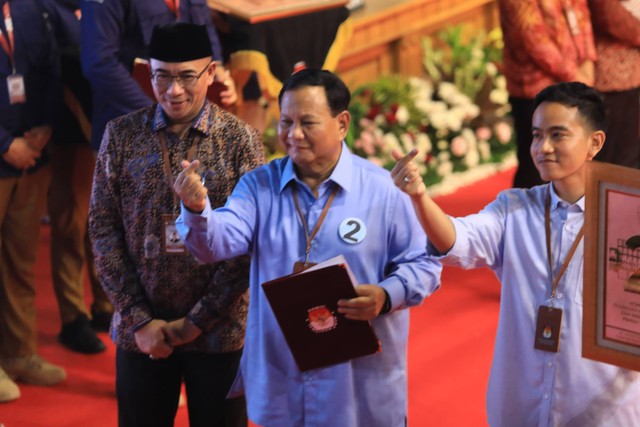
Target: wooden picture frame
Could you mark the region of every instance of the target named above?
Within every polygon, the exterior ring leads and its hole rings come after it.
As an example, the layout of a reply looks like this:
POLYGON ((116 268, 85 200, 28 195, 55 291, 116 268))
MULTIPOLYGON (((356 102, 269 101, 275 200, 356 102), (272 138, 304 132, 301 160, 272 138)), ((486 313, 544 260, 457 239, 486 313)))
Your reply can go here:
POLYGON ((630 369, 640 371, 640 170, 598 162, 588 162, 586 172, 583 313, 583 340, 582 353, 584 357, 630 369))

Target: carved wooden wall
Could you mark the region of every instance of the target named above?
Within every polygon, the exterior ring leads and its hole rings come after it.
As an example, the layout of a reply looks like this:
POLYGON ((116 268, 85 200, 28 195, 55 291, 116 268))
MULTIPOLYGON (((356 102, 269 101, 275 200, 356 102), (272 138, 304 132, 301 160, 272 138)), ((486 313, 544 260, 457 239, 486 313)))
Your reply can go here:
POLYGON ((353 34, 342 55, 336 71, 351 88, 374 80, 381 75, 397 73, 408 76, 423 75, 421 38, 431 36, 447 26, 463 23, 469 24, 467 31, 472 32, 478 29, 491 30, 499 25, 497 0, 366 0, 365 7, 352 13, 353 27, 353 34))

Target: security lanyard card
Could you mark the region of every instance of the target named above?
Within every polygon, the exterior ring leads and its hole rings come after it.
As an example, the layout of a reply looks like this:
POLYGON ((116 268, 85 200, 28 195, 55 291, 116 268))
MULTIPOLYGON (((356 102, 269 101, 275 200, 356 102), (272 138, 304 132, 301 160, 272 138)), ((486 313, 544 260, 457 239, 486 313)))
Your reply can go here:
POLYGON ((178 233, 175 223, 178 215, 166 214, 163 217, 164 239, 165 254, 186 254, 186 249, 184 243, 178 233))
POLYGON ((553 352, 557 352, 559 347, 560 331, 561 327, 562 313, 562 309, 545 306, 540 306, 538 310, 537 323, 535 337, 534 348, 545 351, 553 352))
POLYGON ((10 103, 11 105, 25 103, 26 101, 26 94, 25 90, 24 79, 22 75, 16 74, 12 74, 7 77, 7 84, 10 103))

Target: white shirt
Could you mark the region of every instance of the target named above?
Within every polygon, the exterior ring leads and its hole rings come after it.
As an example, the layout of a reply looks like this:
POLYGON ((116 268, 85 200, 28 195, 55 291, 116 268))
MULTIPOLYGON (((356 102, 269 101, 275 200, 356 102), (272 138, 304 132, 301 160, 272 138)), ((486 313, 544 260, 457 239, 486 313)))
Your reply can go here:
POLYGON ((640 381, 639 373, 582 358, 581 353, 582 337, 583 241, 578 247, 558 285, 555 306, 563 311, 559 351, 555 353, 534 349, 534 338, 538 306, 549 304, 552 284, 549 271, 545 238, 544 213, 547 188, 551 188, 551 242, 555 278, 584 221, 584 197, 572 206, 560 199, 550 185, 542 185, 529 190, 513 189, 502 192, 497 199, 480 212, 466 217, 453 219, 456 231, 456 242, 448 254, 441 259, 443 263, 468 268, 489 267, 496 273, 502 285, 499 322, 487 394, 488 423, 493 427, 504 426, 640 426, 640 381))

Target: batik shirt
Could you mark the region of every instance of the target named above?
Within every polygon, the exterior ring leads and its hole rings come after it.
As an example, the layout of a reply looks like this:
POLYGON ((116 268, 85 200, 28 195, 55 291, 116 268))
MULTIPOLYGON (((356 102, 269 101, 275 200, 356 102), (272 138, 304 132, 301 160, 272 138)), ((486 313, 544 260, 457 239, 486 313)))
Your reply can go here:
POLYGON ((214 264, 201 264, 188 254, 166 254, 164 216, 178 212, 179 206, 165 174, 160 134, 165 134, 173 181, 181 169, 180 161, 187 158, 195 137, 201 138, 193 158, 199 160, 211 203, 221 207, 241 176, 264 162, 264 151, 259 133, 232 115, 207 101, 203 109, 182 140, 167 130, 167 122, 160 106, 154 105, 114 120, 108 124, 97 160, 90 210, 90 231, 94 247, 96 268, 102 284, 116 310, 111 327, 112 339, 123 349, 137 351, 133 333, 154 318, 170 320, 186 316, 204 332, 195 341, 179 348, 211 352, 226 352, 241 348, 245 330, 249 262, 245 257, 214 264))
POLYGON ((576 80, 579 66, 587 60, 594 61, 596 56, 589 10, 586 0, 538 0, 534 1, 512 0, 499 0, 500 20, 503 33, 504 46, 503 51, 503 71, 507 81, 507 88, 511 96, 523 98, 533 99, 538 92, 549 85, 559 82, 576 80))

